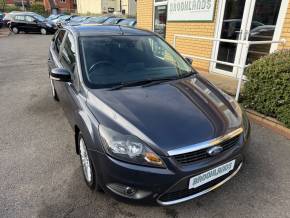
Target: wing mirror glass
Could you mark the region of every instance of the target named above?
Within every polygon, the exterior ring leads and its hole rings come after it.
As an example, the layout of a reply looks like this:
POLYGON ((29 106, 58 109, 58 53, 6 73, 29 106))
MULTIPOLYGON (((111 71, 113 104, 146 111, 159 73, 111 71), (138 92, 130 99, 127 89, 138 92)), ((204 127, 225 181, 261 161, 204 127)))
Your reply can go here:
POLYGON ((72 81, 71 80, 71 76, 70 73, 67 69, 61 68, 54 68, 56 69, 52 69, 50 74, 50 78, 57 81, 68 82, 72 81))

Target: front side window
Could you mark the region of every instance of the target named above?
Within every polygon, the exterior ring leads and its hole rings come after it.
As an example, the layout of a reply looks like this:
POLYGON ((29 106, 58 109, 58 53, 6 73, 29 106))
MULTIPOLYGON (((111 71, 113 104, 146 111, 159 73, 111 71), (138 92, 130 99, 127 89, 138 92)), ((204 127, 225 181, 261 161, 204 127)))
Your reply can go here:
POLYGON ((55 40, 55 50, 57 53, 58 55, 60 50, 60 49, 65 33, 65 32, 66 31, 63 30, 59 31, 59 32, 55 40))
POLYGON ((33 22, 35 19, 34 18, 30 16, 26 16, 25 19, 27 22, 33 22))
POLYGON ((69 70, 73 73, 74 72, 75 62, 75 45, 73 36, 69 33, 66 38, 64 42, 63 49, 62 48, 61 54, 60 61, 64 68, 68 69, 69 70))
POLYGON ((163 79, 170 78, 178 78, 183 77, 192 73, 192 67, 163 40, 156 36, 98 36, 94 37, 80 37, 80 46, 83 72, 85 81, 90 88, 108 88, 125 83, 137 81, 142 81, 163 79))

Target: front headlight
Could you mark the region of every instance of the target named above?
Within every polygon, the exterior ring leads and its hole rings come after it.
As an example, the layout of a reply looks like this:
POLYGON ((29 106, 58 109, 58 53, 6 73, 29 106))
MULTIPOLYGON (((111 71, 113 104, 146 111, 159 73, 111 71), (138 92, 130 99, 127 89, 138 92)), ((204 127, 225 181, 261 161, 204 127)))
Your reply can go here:
POLYGON ((50 28, 52 27, 52 25, 47 23, 46 26, 50 28))
POLYGON ((141 140, 134 136, 130 135, 124 135, 117 132, 104 126, 100 125, 99 129, 100 135, 103 141, 104 148, 108 155, 120 160, 132 163, 149 166, 160 167, 166 167, 160 157, 147 146, 141 140))

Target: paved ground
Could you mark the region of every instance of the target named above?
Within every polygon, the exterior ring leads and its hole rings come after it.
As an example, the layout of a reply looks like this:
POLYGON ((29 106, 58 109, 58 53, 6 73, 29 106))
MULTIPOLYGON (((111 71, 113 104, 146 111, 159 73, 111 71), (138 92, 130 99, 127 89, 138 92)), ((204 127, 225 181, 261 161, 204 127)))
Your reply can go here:
POLYGON ((247 156, 247 160, 242 170, 236 177, 219 189, 200 198, 180 205, 165 208, 127 205, 113 200, 110 196, 90 191, 83 181, 78 156, 74 154, 73 135, 60 107, 51 99, 46 64, 48 47, 51 36, 21 34, 0 38, 0 217, 126 217, 257 217, 290 217, 290 142, 266 129, 253 125, 253 137, 247 156))

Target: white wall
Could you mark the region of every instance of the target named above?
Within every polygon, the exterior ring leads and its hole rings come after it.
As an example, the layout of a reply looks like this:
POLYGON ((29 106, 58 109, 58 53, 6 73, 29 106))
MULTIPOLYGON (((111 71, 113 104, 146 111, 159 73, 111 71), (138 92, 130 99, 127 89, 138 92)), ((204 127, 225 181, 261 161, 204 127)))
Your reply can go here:
POLYGON ((77 0, 77 12, 81 14, 85 14, 89 13, 94 14, 100 14, 102 13, 101 0, 77 0))

